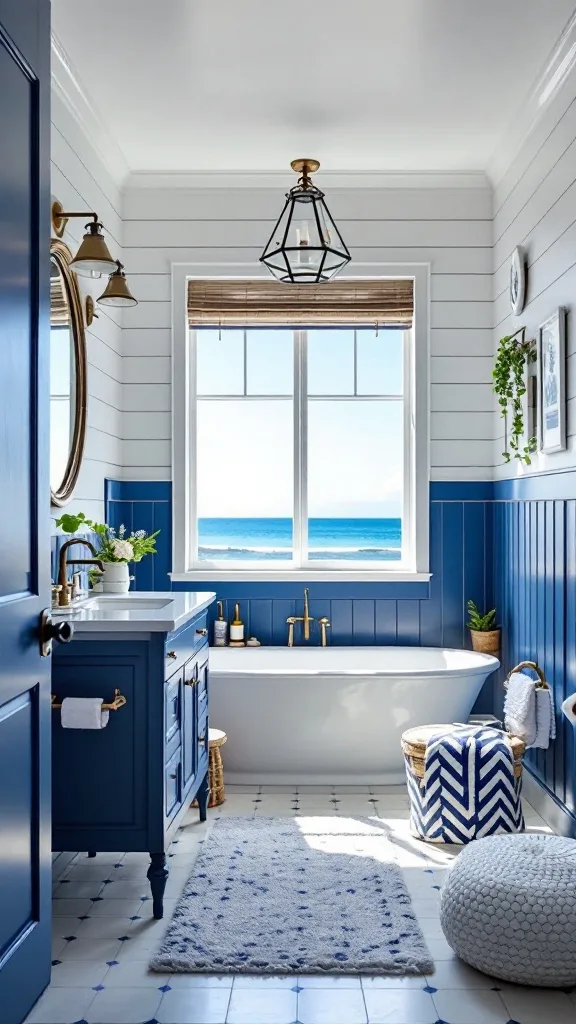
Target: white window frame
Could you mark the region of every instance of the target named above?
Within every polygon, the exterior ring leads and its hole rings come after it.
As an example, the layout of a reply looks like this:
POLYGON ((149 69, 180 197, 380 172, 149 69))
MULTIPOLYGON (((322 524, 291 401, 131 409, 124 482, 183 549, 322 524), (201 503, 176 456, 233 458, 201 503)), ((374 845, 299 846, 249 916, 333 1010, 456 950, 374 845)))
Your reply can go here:
MULTIPOLYGON (((196 362, 190 341, 187 304, 187 283, 189 279, 268 277, 264 268, 221 264, 212 266, 189 264, 172 264, 172 388, 173 566, 171 577, 174 582, 231 581, 361 581, 416 582, 429 580, 429 294, 430 264, 405 265, 371 264, 365 274, 346 274, 346 278, 414 278, 414 324, 404 346, 404 494, 402 527, 408 559, 402 562, 370 563, 355 566, 337 561, 309 563, 302 568, 292 568, 282 564, 231 564, 216 567, 205 562, 194 564, 193 555, 197 548, 197 527, 195 503, 195 447, 191 442, 196 420, 196 362)), ((306 452, 302 450, 295 462, 302 471, 294 486, 306 487, 306 452)), ((294 393, 294 419, 301 415, 299 396, 294 393)), ((294 521, 295 547, 300 545, 299 524, 294 521)), ((296 360, 302 347, 294 345, 296 360)), ((294 369, 305 388, 304 374, 297 374, 294 369)), ((306 514, 305 494, 302 506, 306 514)), ((299 434, 295 430, 295 445, 299 434)))

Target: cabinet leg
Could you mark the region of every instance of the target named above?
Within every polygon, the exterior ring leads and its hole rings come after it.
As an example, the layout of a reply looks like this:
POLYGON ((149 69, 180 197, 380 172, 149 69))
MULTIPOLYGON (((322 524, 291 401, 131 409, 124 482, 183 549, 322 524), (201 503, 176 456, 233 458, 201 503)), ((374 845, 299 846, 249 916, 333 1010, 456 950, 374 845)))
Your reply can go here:
POLYGON ((199 788, 197 795, 197 799, 201 821, 205 821, 207 817, 207 808, 210 794, 209 775, 208 770, 199 788))
POLYGON ((147 877, 150 883, 151 890, 153 901, 153 915, 155 919, 163 919, 163 900, 166 883, 169 872, 166 866, 166 857, 165 853, 150 853, 151 863, 147 873, 147 877))
POLYGON ((97 854, 96 851, 88 851, 87 856, 90 858, 95 858, 97 854))

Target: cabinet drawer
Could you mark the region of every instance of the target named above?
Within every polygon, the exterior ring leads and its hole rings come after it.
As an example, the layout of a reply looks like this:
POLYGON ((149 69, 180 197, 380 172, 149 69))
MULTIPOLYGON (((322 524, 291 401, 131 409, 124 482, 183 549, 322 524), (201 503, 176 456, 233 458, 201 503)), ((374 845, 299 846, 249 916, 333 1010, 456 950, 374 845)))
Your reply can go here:
POLYGON ((182 692, 183 672, 178 672, 172 677, 168 681, 165 686, 165 732, 166 740, 169 741, 173 734, 180 728, 181 722, 181 708, 182 692))
POLYGON ((174 755, 166 766, 165 771, 165 813, 166 817, 170 817, 181 803, 181 793, 182 789, 181 776, 181 748, 178 748, 174 755))
POLYGON ((169 637, 166 642, 165 660, 166 676, 170 675, 184 665, 189 659, 193 657, 202 646, 208 643, 207 626, 207 613, 203 612, 178 633, 169 637))

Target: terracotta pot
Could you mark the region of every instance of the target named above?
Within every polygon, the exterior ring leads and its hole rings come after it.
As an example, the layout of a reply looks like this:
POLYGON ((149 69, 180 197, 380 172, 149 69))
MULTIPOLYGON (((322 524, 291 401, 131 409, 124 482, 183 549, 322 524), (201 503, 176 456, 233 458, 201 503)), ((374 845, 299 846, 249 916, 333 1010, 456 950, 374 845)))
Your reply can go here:
POLYGON ((495 654, 499 652, 500 648, 501 629, 497 629, 489 631, 482 631, 470 630, 473 651, 489 654, 495 654))

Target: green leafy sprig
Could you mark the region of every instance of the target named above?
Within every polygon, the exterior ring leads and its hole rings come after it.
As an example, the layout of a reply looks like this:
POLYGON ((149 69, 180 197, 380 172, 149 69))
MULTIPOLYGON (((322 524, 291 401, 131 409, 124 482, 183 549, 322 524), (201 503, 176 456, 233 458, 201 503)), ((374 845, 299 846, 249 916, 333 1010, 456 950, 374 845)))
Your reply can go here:
POLYGON ((106 524, 98 523, 86 517, 84 513, 79 513, 75 515, 65 513, 56 520, 56 526, 62 529, 64 533, 71 534, 77 533, 79 529, 88 529, 97 534, 99 547, 96 555, 104 562, 140 562, 145 555, 156 553, 156 538, 159 534, 160 530, 150 534, 143 530, 139 530, 127 535, 125 527, 121 525, 117 531, 106 524), (132 554, 129 558, 118 556, 117 542, 126 542, 131 546, 132 554))
POLYGON ((525 370, 527 365, 536 361, 536 343, 532 340, 526 341, 524 326, 511 335, 507 335, 500 339, 493 371, 493 390, 497 394, 502 418, 511 414, 511 421, 508 439, 508 449, 502 452, 503 460, 509 464, 512 456, 527 465, 531 464, 531 456, 537 449, 537 437, 530 437, 522 447, 519 443, 524 431, 522 399, 526 392, 525 370))
POLYGON ((467 627, 472 630, 480 632, 488 632, 496 629, 495 621, 496 617, 496 609, 492 609, 484 614, 480 613, 478 608, 474 601, 469 600, 467 604, 469 619, 467 623, 467 627))

